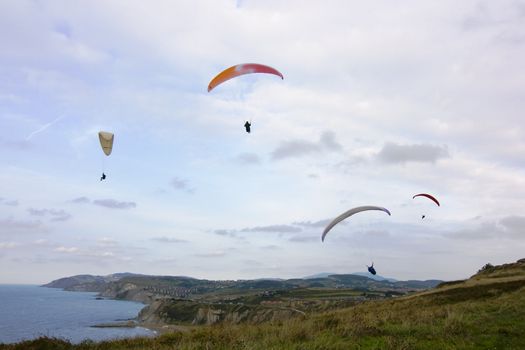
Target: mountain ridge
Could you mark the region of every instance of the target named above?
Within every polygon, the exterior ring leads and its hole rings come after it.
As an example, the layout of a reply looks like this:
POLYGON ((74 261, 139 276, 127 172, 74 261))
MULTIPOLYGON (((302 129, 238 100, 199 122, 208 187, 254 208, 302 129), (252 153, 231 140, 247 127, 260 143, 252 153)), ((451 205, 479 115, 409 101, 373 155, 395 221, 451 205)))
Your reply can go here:
POLYGON ((242 289, 273 288, 314 287, 343 287, 347 288, 358 287, 362 287, 368 285, 380 288, 406 288, 421 289, 433 287, 444 281, 440 280, 416 280, 400 281, 392 279, 388 279, 380 276, 375 278, 358 274, 330 274, 325 277, 314 277, 317 275, 307 276, 310 278, 294 278, 290 279, 268 278, 261 278, 249 280, 244 279, 240 280, 214 280, 200 279, 184 276, 169 276, 128 273, 115 273, 103 276, 83 274, 60 278, 43 285, 41 287, 56 288, 60 288, 70 291, 81 291, 100 292, 108 283, 121 281, 129 279, 134 280, 145 280, 162 285, 167 282, 182 287, 194 287, 197 285, 206 285, 210 286, 217 285, 222 288, 226 286, 230 287, 235 286, 242 289))

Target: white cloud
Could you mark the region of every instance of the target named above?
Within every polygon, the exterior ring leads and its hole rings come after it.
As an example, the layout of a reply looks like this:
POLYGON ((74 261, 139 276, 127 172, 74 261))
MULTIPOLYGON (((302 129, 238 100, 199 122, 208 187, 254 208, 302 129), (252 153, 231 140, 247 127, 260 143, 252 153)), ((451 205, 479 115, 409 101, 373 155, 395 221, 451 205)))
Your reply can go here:
POLYGON ((525 237, 525 216, 508 216, 499 220, 499 224, 503 226, 506 234, 513 236, 517 238, 521 238, 525 237))
POLYGON ((34 241, 33 242, 33 243, 39 245, 43 245, 48 243, 48 240, 44 239, 38 239, 34 241))
POLYGON ((171 237, 167 237, 164 236, 160 237, 155 237, 150 240, 152 240, 161 243, 186 243, 189 241, 185 240, 171 237))
POLYGON ((15 242, 0 242, 0 249, 11 249, 17 247, 19 244, 15 242))
POLYGON ((521 240, 525 235, 525 217, 521 216, 507 216, 494 221, 485 221, 473 227, 465 228, 455 232, 447 233, 445 237, 454 239, 475 240, 498 240, 502 239, 521 240))
POLYGON ((137 206, 135 202, 128 202, 118 201, 114 199, 100 199, 96 200, 93 200, 93 204, 99 206, 116 209, 129 209, 134 208, 137 206))
POLYGON ((17 230, 31 231, 42 228, 42 223, 37 220, 16 220, 10 217, 6 219, 0 219, 0 231, 19 231, 17 230))
POLYGON ((434 163, 441 158, 445 158, 449 157, 449 153, 446 147, 442 147, 425 144, 401 145, 391 142, 387 142, 376 156, 383 162, 390 163, 421 162, 425 162, 434 163))
POLYGON ((300 232, 303 230, 300 228, 295 226, 287 225, 270 225, 266 226, 260 226, 240 229, 239 232, 257 232, 278 233, 295 233, 300 232))
POLYGON ((253 153, 240 153, 236 158, 237 162, 241 164, 245 164, 249 165, 253 164, 257 164, 261 163, 261 159, 260 158, 257 154, 253 153))
POLYGON ((101 246, 114 246, 118 245, 118 242, 114 239, 107 237, 102 237, 98 239, 97 238, 97 243, 101 246))
POLYGON ((330 152, 337 151, 341 151, 342 147, 335 139, 335 133, 328 131, 322 133, 318 142, 314 142, 303 140, 295 140, 282 142, 272 153, 272 158, 275 160, 279 160, 291 157, 297 157, 312 154, 320 153, 326 151, 330 152))
POLYGON ((89 203, 90 201, 90 199, 84 196, 80 197, 78 197, 71 200, 72 203, 76 203, 81 204, 89 203))
POLYGON ((289 240, 290 242, 305 243, 316 242, 318 243, 320 239, 319 238, 318 236, 292 236, 289 240))
POLYGON ((210 253, 205 253, 195 254, 196 257, 205 258, 215 258, 222 257, 226 255, 226 252, 221 250, 217 250, 219 251, 208 252, 210 253))
POLYGON ((191 194, 195 192, 195 189, 190 187, 189 185, 189 181, 178 177, 174 177, 171 181, 170 184, 175 190, 184 191, 191 194))
POLYGON ((56 248, 55 249, 56 252, 67 253, 76 253, 80 250, 79 249, 78 247, 70 247, 60 246, 56 248))
POLYGON ((41 209, 29 208, 28 210, 29 214, 33 216, 37 216, 41 217, 50 215, 51 219, 49 220, 57 222, 60 221, 65 221, 69 220, 72 216, 71 214, 63 210, 49 209, 41 209))

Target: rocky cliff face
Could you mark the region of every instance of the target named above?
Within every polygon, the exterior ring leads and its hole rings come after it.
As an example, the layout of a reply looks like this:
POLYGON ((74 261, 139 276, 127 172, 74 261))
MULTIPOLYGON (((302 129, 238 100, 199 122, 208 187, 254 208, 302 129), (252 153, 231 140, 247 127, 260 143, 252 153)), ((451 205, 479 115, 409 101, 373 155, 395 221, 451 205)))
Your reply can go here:
POLYGON ((243 310, 225 310, 209 307, 204 308, 200 308, 193 321, 192 324, 213 324, 221 322, 233 323, 234 324, 244 323, 257 324, 270 321, 283 321, 291 318, 304 316, 304 313, 299 311, 287 308, 268 308, 260 307, 246 308, 243 310))
POLYGON ((107 298, 129 300, 143 303, 148 304, 152 302, 154 295, 150 292, 149 292, 133 283, 125 282, 124 283, 118 282, 113 282, 105 285, 105 287, 100 291, 100 295, 107 298))
POLYGON ((224 319, 226 312, 219 309, 214 309, 209 307, 207 308, 199 308, 191 324, 206 324, 208 325, 217 323, 224 319))
POLYGON ((162 307, 163 301, 155 300, 157 301, 153 301, 141 310, 137 318, 139 322, 144 323, 156 325, 162 325, 165 323, 161 317, 159 309, 162 307))
POLYGON ((268 321, 284 320, 294 317, 301 317, 305 314, 298 310, 288 307, 272 307, 257 305, 234 305, 218 303, 216 304, 200 303, 182 300, 159 299, 154 301, 142 310, 138 318, 140 322, 151 324, 180 324, 203 325, 210 325, 223 322, 232 324, 247 323, 257 324, 268 321))

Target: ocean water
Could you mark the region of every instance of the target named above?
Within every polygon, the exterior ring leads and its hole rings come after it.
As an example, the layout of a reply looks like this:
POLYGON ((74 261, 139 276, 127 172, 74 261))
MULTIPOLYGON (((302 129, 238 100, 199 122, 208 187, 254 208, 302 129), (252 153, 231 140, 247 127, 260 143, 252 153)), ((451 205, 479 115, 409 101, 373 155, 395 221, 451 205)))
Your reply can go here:
POLYGON ((137 302, 109 300, 95 300, 97 293, 83 292, 68 292, 57 289, 23 285, 0 285, 0 343, 12 343, 43 336, 56 337, 78 343, 85 339, 96 341, 119 338, 125 338, 139 336, 151 336, 155 333, 145 328, 94 328, 90 326, 135 318, 144 305, 137 302))

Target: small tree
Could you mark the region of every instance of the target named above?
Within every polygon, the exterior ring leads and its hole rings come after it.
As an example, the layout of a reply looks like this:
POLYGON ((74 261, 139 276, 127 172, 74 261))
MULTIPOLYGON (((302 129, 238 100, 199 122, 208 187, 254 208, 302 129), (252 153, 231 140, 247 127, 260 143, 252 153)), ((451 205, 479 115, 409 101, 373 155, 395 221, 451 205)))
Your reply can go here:
POLYGON ((492 264, 488 263, 484 265, 478 272, 478 273, 488 271, 490 271, 494 269, 494 266, 492 264))

